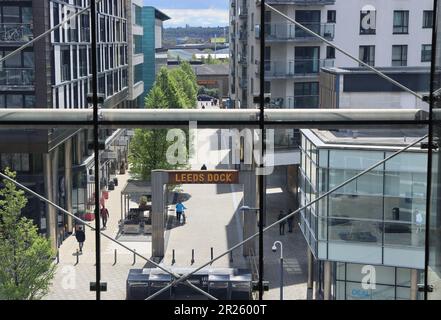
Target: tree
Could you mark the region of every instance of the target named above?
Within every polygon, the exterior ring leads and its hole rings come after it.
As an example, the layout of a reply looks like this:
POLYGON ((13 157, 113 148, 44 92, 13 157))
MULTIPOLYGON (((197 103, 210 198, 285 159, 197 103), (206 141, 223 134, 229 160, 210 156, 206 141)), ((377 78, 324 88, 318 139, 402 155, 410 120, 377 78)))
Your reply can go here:
MULTIPOLYGON (((48 293, 50 284, 54 277, 55 273, 55 266, 53 262, 54 253, 49 240, 38 234, 37 228, 31 220, 21 216, 21 210, 27 205, 27 200, 22 190, 17 190, 15 184, 5 179, 3 179, 3 186, 0 190, 0 299, 23 300, 33 300, 40 299, 48 293)), ((4 171, 10 178, 15 179, 16 174, 8 169, 4 171)))
POLYGON ((170 71, 172 77, 174 77, 176 81, 185 95, 186 105, 187 108, 197 108, 197 89, 195 86, 196 83, 192 80, 184 70, 180 67, 170 71))
POLYGON ((171 76, 170 72, 166 67, 162 67, 159 72, 154 86, 158 86, 164 94, 168 102, 167 107, 170 109, 180 109, 187 108, 189 102, 182 88, 178 83, 175 77, 171 76))

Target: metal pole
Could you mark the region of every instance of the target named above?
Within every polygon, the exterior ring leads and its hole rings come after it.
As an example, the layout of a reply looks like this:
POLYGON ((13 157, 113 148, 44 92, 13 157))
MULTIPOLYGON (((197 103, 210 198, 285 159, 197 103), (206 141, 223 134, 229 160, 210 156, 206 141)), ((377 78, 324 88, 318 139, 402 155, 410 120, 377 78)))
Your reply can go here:
POLYGON ((136 263, 136 249, 133 249, 134 253, 133 254, 133 265, 137 264, 136 263))
POLYGON ((261 25, 260 32, 260 105, 259 128, 261 132, 262 145, 260 167, 261 173, 258 180, 259 182, 259 239, 259 281, 258 285, 259 289, 259 300, 263 300, 264 289, 263 286, 264 269, 263 230, 264 208, 265 196, 266 196, 264 182, 265 182, 263 172, 265 167, 264 163, 266 148, 265 121, 265 103, 264 99, 265 87, 265 45, 265 0, 261 0, 260 25, 261 25))
POLYGON ((176 261, 175 258, 175 249, 173 249, 172 252, 172 265, 174 265, 176 261))
POLYGON ((280 261, 280 300, 283 300, 283 285, 284 281, 283 276, 284 276, 283 259, 284 261, 283 256, 281 256, 280 261))
POLYGON ((117 249, 115 249, 114 252, 114 265, 118 264, 117 263, 117 249))
POLYGON ((99 142, 98 109, 98 90, 97 86, 98 78, 97 53, 97 24, 96 20, 97 16, 96 1, 92 0, 90 5, 91 27, 91 51, 92 85, 93 105, 94 139, 94 160, 95 170, 94 174, 95 188, 95 220, 96 262, 96 282, 97 286, 96 291, 96 300, 101 300, 101 288, 100 284, 101 278, 101 257, 100 253, 101 247, 99 229, 100 231, 99 202, 100 191, 99 180, 100 163, 99 154, 99 142))
POLYGON ((193 265, 195 261, 194 258, 194 249, 192 249, 192 255, 191 264, 193 265))
MULTIPOLYGON (((211 246, 211 259, 209 260, 213 260, 214 256, 213 246, 212 248, 211 246)), ((212 265, 212 263, 209 264, 212 265)))

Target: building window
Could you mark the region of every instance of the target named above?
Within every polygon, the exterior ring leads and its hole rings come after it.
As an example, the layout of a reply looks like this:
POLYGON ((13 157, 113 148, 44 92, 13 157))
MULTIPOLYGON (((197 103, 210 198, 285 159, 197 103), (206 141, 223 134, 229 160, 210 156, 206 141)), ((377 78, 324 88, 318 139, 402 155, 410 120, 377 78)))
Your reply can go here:
POLYGON ((433 11, 423 11, 423 28, 432 28, 433 26, 433 11))
POLYGON ((335 59, 335 52, 336 52, 334 47, 328 46, 327 45, 326 52, 326 58, 329 59, 335 59))
POLYGON ((375 66, 375 46, 360 46, 359 53, 359 59, 371 66, 375 66))
POLYGON ((265 81, 264 84, 264 93, 271 93, 271 82, 269 81, 265 81))
POLYGON ((319 101, 319 82, 304 82, 300 83, 294 83, 294 108, 317 108, 319 101))
POLYGON ((8 167, 9 168, 15 171, 22 172, 28 172, 30 171, 30 167, 29 154, 26 154, 14 153, 12 154, 1 154, 1 168, 4 169, 8 167))
POLYGON ((422 45, 421 60, 421 62, 430 62, 431 60, 432 46, 429 44, 424 44, 426 45, 422 45))
POLYGON ((409 11, 394 11, 393 32, 395 34, 408 34, 409 24, 409 11))
POLYGON ((336 23, 336 10, 328 10, 327 13, 327 22, 330 23, 336 23))
POLYGON ((392 66, 407 66, 407 56, 408 46, 406 45, 394 45, 392 49, 392 66))
POLYGON ((375 10, 372 10, 368 11, 361 11, 360 14, 360 34, 363 35, 376 34, 376 12, 375 10))

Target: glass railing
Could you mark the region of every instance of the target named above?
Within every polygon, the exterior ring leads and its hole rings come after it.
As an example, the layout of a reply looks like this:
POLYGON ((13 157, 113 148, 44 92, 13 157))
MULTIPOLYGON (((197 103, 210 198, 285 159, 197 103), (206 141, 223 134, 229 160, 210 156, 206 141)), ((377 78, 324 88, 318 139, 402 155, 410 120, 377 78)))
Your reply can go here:
POLYGON ((303 96, 297 96, 277 97, 270 99, 270 102, 266 106, 266 108, 275 109, 282 109, 305 108, 318 108, 319 104, 319 95, 305 95, 303 96))
POLYGON ((4 23, 0 23, 0 42, 25 42, 29 41, 33 39, 33 28, 32 24, 24 24, 4 23))
POLYGON ((297 60, 275 61, 265 61, 265 77, 270 78, 279 78, 298 77, 318 74, 320 72, 320 68, 325 67, 334 67, 334 59, 295 59, 297 60))
POLYGON ((0 85, 13 86, 30 86, 34 85, 34 68, 0 68, 0 85))
MULTIPOLYGON (((306 41, 308 40, 321 41, 302 29, 298 27, 293 24, 286 23, 282 24, 274 24, 266 24, 265 27, 266 37, 266 41, 287 41, 291 40, 306 41)), ((333 40, 335 33, 335 24, 325 23, 322 24, 318 23, 302 23, 305 27, 324 37, 329 40, 333 40)))

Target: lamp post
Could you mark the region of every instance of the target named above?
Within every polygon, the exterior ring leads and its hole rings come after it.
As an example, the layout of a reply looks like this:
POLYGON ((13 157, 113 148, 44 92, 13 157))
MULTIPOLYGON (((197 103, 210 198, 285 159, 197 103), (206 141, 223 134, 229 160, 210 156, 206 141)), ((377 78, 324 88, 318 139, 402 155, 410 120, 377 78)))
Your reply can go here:
POLYGON ((283 245, 281 241, 275 241, 272 247, 272 251, 275 252, 277 251, 277 243, 280 247, 280 300, 283 300, 283 270, 284 272, 283 265, 283 245))

